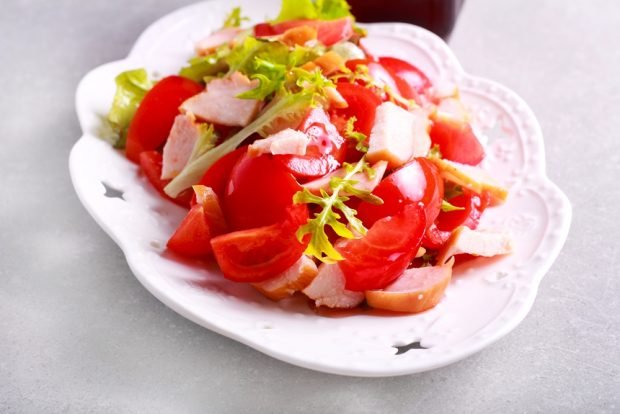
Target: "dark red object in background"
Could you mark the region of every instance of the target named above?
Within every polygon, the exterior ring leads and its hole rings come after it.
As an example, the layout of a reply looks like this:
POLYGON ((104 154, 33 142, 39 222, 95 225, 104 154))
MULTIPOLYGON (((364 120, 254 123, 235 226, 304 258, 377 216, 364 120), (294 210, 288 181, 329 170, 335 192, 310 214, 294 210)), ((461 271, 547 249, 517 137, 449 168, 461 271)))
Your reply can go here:
POLYGON ((351 12, 359 22, 403 22, 415 24, 423 27, 434 32, 445 40, 449 38, 451 32, 454 26, 455 22, 464 0, 348 0, 351 7, 351 12))

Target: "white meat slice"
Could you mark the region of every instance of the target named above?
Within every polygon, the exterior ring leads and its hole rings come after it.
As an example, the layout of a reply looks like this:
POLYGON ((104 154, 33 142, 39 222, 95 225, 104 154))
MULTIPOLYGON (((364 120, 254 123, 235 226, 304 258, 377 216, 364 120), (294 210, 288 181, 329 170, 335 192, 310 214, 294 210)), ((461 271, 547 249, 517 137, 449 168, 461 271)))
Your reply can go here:
POLYGON ((430 148, 431 143, 428 131, 430 125, 426 111, 420 108, 408 111, 391 102, 386 102, 377 107, 374 124, 369 139, 369 149, 367 155, 369 161, 376 162, 387 159, 390 168, 397 168, 416 156, 425 156, 430 148))
POLYGON ((170 179, 179 174, 186 165, 193 151, 195 145, 201 134, 200 126, 190 114, 181 114, 176 117, 165 145, 163 151, 162 179, 170 179))
POLYGON ((330 308, 352 308, 358 305, 364 300, 365 296, 364 292, 358 292, 350 291, 345 289, 345 277, 338 264, 328 264, 322 263, 318 270, 318 274, 308 286, 302 291, 306 296, 315 301, 316 306, 326 306, 330 308))
POLYGON ((243 99, 237 98, 238 95, 258 87, 258 80, 254 80, 250 81, 246 76, 238 72, 234 72, 231 76, 221 79, 214 79, 207 84, 206 91, 200 93, 186 100, 181 106, 181 111, 187 113, 192 113, 197 117, 211 123, 230 126, 246 126, 254 119, 261 105, 261 101, 252 99, 243 99))
POLYGON ((280 300, 293 294, 294 293, 303 289, 315 278, 318 272, 317 266, 311 258, 303 254, 297 262, 284 272, 266 281, 253 284, 256 289, 272 300, 280 300))
MULTIPOLYGON (((380 182, 384 175, 388 165, 387 161, 379 161, 372 166, 374 171, 374 175, 371 179, 367 173, 363 171, 354 175, 352 179, 356 181, 355 188, 362 190, 372 192, 380 182)), ((340 168, 322 177, 302 185, 313 193, 319 195, 321 189, 325 190, 327 193, 331 193, 332 189, 329 185, 330 180, 334 177, 342 177, 346 175, 346 171, 344 168, 340 168)), ((343 192, 342 195, 349 195, 343 192)))
POLYGON ((218 47, 222 45, 231 43, 239 34, 242 30, 238 28, 225 28, 213 33, 202 39, 195 44, 195 51, 197 55, 207 55, 214 51, 218 47))
POLYGON ((306 133, 288 128, 287 128, 266 138, 257 140, 248 147, 248 154, 254 156, 258 156, 262 154, 271 154, 275 155, 282 154, 305 155, 310 139, 306 133))
POLYGON ((513 250, 513 242, 511 236, 506 233, 497 233, 477 230, 473 230, 463 226, 456 229, 440 252, 437 258, 439 265, 446 263, 450 257, 461 254, 469 254, 475 256, 491 257, 511 253, 513 250))

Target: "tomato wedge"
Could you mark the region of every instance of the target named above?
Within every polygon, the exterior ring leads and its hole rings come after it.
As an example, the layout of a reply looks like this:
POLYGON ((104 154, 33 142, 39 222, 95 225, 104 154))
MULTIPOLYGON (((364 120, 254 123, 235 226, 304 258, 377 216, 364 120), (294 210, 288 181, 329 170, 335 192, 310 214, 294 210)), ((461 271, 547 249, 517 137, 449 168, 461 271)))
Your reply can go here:
POLYGON ((169 134, 175 118, 179 113, 179 106, 187 99, 204 90, 204 86, 186 78, 178 76, 168 76, 157 83, 145 96, 136 112, 128 130, 126 145, 126 157, 138 164, 141 152, 159 149, 165 142, 169 134))
POLYGON ((168 249, 182 256, 190 258, 200 258, 208 256, 212 251, 210 242, 212 237, 225 233, 227 229, 226 223, 220 207, 217 195, 208 187, 198 185, 194 187, 198 201, 190 210, 167 243, 168 249))
POLYGON ((403 60, 391 57, 380 57, 377 61, 384 67, 394 80, 400 94, 407 99, 413 99, 420 104, 419 96, 425 92, 428 88, 432 86, 431 82, 425 74, 413 65, 403 60))
POLYGON ((464 164, 475 165, 479 164, 485 156, 483 147, 476 137, 469 123, 457 119, 441 113, 436 113, 433 117, 433 124, 431 128, 430 135, 432 143, 439 146, 443 158, 464 164))
POLYGON ((303 26, 307 26, 317 29, 317 40, 326 46, 330 46, 336 43, 347 40, 353 36, 353 23, 352 19, 348 17, 332 20, 294 20, 273 24, 263 23, 259 24, 254 27, 254 36, 259 37, 279 35, 292 28, 303 26))
POLYGON ((227 154, 220 158, 208 169, 200 180, 199 184, 209 187, 221 198, 224 197, 227 184, 231 174, 232 170, 241 157, 247 152, 247 146, 243 146, 227 154))
POLYGON ((465 226, 473 230, 477 228, 481 216, 486 207, 487 202, 478 195, 470 191, 464 190, 463 194, 451 198, 447 201, 454 206, 464 208, 461 210, 456 210, 448 212, 442 212, 437 216, 436 224, 439 230, 446 231, 451 231, 461 226, 465 226))
POLYGON ((343 108, 335 108, 330 110, 331 119, 342 132, 347 120, 354 115, 357 119, 354 125, 355 129, 369 137, 374 122, 376 109, 382 102, 380 98, 371 90, 361 85, 355 83, 341 82, 336 85, 338 91, 347 102, 349 107, 343 108))
POLYGON ((293 204, 292 198, 295 193, 302 188, 290 173, 281 163, 276 161, 269 155, 262 155, 254 158, 246 153, 241 157, 232 170, 230 176, 223 201, 225 216, 232 230, 240 230, 257 228, 281 222, 286 218, 287 208, 293 204))
POLYGON ((191 190, 183 191, 178 197, 174 198, 169 197, 164 191, 165 186, 172 180, 161 180, 162 166, 163 159, 162 154, 157 151, 144 151, 139 156, 139 165, 149 181, 163 197, 183 207, 189 207, 193 194, 191 190))
POLYGON ((368 231, 364 237, 357 239, 343 240, 337 243, 336 247, 345 259, 338 263, 346 278, 346 289, 354 291, 363 291, 375 289, 382 289, 398 278, 406 269, 419 249, 426 226, 425 212, 418 204, 408 204, 397 214, 378 220, 368 231))
POLYGON ((211 244, 215 258, 225 277, 233 281, 255 283, 264 281, 281 273, 298 261, 306 247, 307 243, 300 243, 297 239, 295 234, 299 226, 306 222, 308 217, 308 211, 306 205, 296 204, 286 209, 286 218, 280 223, 252 229, 237 231, 216 237, 211 240, 211 244))
POLYGON ((416 158, 383 179, 372 193, 383 199, 383 204, 375 205, 365 202, 360 203, 358 207, 358 216, 368 228, 380 219, 397 214, 404 206, 421 202, 424 206, 426 217, 426 223, 430 226, 439 214, 443 197, 443 181, 437 169, 431 162, 424 158, 416 158))
POLYGON ((345 140, 340 135, 337 129, 331 122, 326 112, 321 108, 316 108, 311 110, 302 122, 298 129, 306 133, 311 139, 304 156, 294 155, 277 155, 273 158, 282 163, 294 176, 302 181, 307 181, 321 177, 338 168, 345 159, 346 151, 345 140))

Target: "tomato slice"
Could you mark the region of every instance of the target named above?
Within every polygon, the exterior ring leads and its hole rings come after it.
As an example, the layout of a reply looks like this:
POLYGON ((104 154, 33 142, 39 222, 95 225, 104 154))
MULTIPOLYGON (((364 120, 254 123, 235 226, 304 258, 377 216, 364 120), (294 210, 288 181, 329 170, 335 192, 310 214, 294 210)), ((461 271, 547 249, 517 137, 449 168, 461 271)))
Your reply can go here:
POLYGON ((225 193, 223 205, 227 221, 233 230, 249 229, 266 226, 283 221, 286 217, 287 208, 293 204, 293 195, 302 188, 295 179, 281 163, 276 161, 269 155, 262 155, 254 158, 246 153, 241 157, 232 170, 230 176, 225 193))
POLYGON ((308 181, 323 176, 339 167, 345 158, 346 152, 345 140, 340 135, 337 129, 331 122, 326 112, 321 108, 316 108, 311 110, 302 122, 298 129, 306 133, 311 139, 304 156, 292 155, 277 155, 273 158, 282 163, 294 176, 303 181, 308 181))
POLYGON ((199 183, 200 184, 211 188, 220 199, 224 197, 227 184, 233 168, 239 160, 247 151, 247 146, 243 146, 225 155, 216 161, 204 174, 199 183))
POLYGON ((475 165, 479 164, 485 156, 483 147, 476 137, 469 123, 454 118, 450 116, 438 113, 433 116, 433 124, 431 128, 430 135, 432 143, 439 146, 443 158, 464 164, 475 165))
POLYGON ((348 17, 328 21, 324 20, 294 20, 273 24, 263 23, 259 24, 254 27, 254 34, 256 37, 271 36, 281 34, 292 28, 303 26, 314 27, 317 31, 317 40, 326 46, 330 46, 336 43, 347 40, 353 36, 353 23, 352 19, 348 17))
POLYGON ((448 212, 440 212, 437 218, 436 223, 438 229, 444 231, 450 232, 460 226, 466 226, 473 230, 477 228, 481 216, 486 207, 486 204, 479 195, 465 190, 463 194, 451 198, 447 201, 454 206, 463 208, 463 210, 456 210, 448 212))
POLYGON ((144 151, 139 156, 139 165, 149 181, 163 197, 183 207, 189 207, 193 194, 191 190, 184 191, 175 198, 169 197, 164 191, 165 186, 172 180, 161 180, 162 166, 163 159, 162 154, 157 151, 144 151))
POLYGON ((341 82, 336 85, 338 91, 347 102, 348 108, 335 108, 330 110, 330 114, 332 121, 343 129, 346 122, 350 117, 355 116, 357 120, 354 125, 355 129, 369 137, 375 118, 376 108, 382 103, 381 99, 371 90, 359 84, 345 82, 341 82), (337 122, 338 118, 342 122, 337 122))
POLYGON ((186 78, 178 76, 169 76, 159 81, 145 96, 135 114, 127 132, 126 153, 127 158, 137 163, 141 152, 159 149, 165 142, 169 134, 175 118, 179 113, 179 106, 187 99, 204 90, 204 86, 186 78))
POLYGON ((199 202, 193 206, 167 243, 168 249, 180 255, 190 258, 201 258, 209 255, 212 251, 210 242, 212 237, 225 233, 227 229, 226 223, 220 207, 217 195, 209 187, 201 186, 194 186, 199 202))
POLYGON ((394 80, 398 90, 403 97, 407 99, 415 99, 419 104, 419 95, 423 94, 432 84, 426 75, 416 67, 409 63, 400 59, 392 57, 381 57, 377 60, 386 70, 394 80))
POLYGON ((425 158, 416 158, 383 179, 372 193, 384 200, 382 205, 375 205, 365 202, 360 203, 357 210, 358 216, 368 228, 380 219, 397 214, 405 205, 423 203, 426 216, 426 222, 430 226, 439 214, 443 197, 443 181, 436 166, 425 158))
POLYGON ((425 212, 418 204, 408 204, 398 213, 375 222, 364 237, 357 239, 344 240, 337 243, 336 247, 345 259, 338 263, 346 278, 346 289, 356 291, 363 291, 375 289, 382 289, 398 278, 406 269, 419 249, 426 226, 425 212))
POLYGON ((261 282, 277 275, 292 266, 301 256, 306 247, 307 243, 300 243, 297 239, 295 234, 299 226, 306 222, 308 218, 308 211, 306 205, 296 204, 286 209, 286 218, 280 223, 252 229, 237 231, 216 237, 211 240, 214 255, 224 276, 232 281, 254 283, 261 282))

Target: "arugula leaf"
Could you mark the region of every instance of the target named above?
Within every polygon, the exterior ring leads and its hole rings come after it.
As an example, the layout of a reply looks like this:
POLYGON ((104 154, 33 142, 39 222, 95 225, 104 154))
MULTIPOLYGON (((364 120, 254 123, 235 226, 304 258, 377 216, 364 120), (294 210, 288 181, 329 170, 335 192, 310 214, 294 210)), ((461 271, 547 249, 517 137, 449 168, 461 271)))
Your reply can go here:
POLYGON ((232 9, 232 10, 225 20, 223 27, 227 28, 230 27, 239 27, 241 26, 241 22, 251 20, 247 17, 243 17, 241 14, 241 9, 240 7, 236 7, 232 9))
POLYGON ((304 91, 294 94, 288 94, 271 102, 259 117, 224 142, 198 157, 187 165, 164 189, 167 194, 172 197, 176 197, 180 192, 198 182, 206 170, 218 159, 232 151, 248 137, 254 133, 262 134, 266 130, 272 125, 277 123, 284 118, 291 117, 296 117, 304 113, 314 99, 312 92, 304 91))
POLYGON ((112 143, 116 148, 124 148, 125 144, 127 130, 140 103, 153 84, 149 79, 145 69, 136 69, 123 72, 116 76, 115 80, 116 86, 116 91, 113 102, 107 117, 107 120, 113 132, 112 143))
POLYGON ((349 6, 346 0, 283 0, 280 12, 274 23, 291 20, 306 19, 311 19, 332 20, 344 17, 352 17, 349 6))
POLYGON ((432 147, 429 151, 427 157, 433 159, 431 158, 441 159, 442 157, 442 153, 441 153, 439 145, 436 144, 432 146, 432 147))
POLYGON ((354 131, 354 125, 357 120, 356 116, 351 116, 348 120, 345 126, 345 132, 344 130, 345 137, 353 140, 357 143, 355 148, 359 151, 364 153, 368 151, 368 145, 366 144, 367 136, 360 132, 354 131))
POLYGON ((442 212, 447 212, 463 210, 466 209, 463 207, 458 207, 453 205, 447 201, 446 200, 442 200, 441 209, 442 212))
POLYGON ((341 237, 351 239, 359 235, 365 235, 367 230, 356 216, 357 212, 345 204, 350 198, 344 194, 350 195, 375 204, 380 204, 384 202, 378 197, 373 195, 369 192, 355 187, 356 182, 353 177, 364 170, 368 163, 364 157, 354 165, 345 164, 346 173, 344 177, 332 177, 329 184, 333 193, 329 194, 323 189, 320 196, 314 194, 305 188, 294 195, 293 199, 294 203, 316 204, 322 208, 320 212, 315 213, 314 217, 298 229, 296 236, 301 241, 307 234, 311 235, 310 241, 305 253, 315 257, 325 263, 332 263, 344 259, 330 242, 325 230, 326 226, 331 227, 335 233, 341 237), (350 227, 339 221, 343 215, 350 227))

